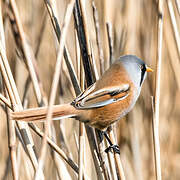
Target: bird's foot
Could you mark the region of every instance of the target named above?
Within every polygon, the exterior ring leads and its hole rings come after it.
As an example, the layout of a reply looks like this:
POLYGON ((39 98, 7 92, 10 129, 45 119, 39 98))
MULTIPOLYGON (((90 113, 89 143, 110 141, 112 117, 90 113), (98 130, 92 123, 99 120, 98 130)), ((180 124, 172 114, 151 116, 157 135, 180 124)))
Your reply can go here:
POLYGON ((105 150, 106 154, 107 153, 112 150, 114 151, 114 153, 120 154, 120 150, 118 145, 113 145, 115 144, 111 145, 106 149, 105 150))

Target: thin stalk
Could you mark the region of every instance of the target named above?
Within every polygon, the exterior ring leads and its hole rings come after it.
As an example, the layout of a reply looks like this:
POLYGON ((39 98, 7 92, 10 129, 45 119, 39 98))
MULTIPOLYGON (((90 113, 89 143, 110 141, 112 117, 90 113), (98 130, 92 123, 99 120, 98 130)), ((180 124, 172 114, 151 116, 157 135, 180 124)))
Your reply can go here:
POLYGON ((84 168, 83 164, 84 158, 84 153, 86 152, 84 152, 85 136, 84 137, 85 133, 84 123, 83 125, 83 123, 79 123, 79 146, 78 159, 79 169, 78 180, 82 180, 83 178, 83 168, 84 168))
POLYGON ((175 0, 178 11, 178 12, 180 16, 180 1, 179 0, 175 0))
POLYGON ((112 63, 113 49, 113 45, 112 30, 112 24, 108 22, 109 23, 106 23, 107 34, 108 38, 109 52, 109 67, 112 63))
MULTIPOLYGON (((126 179, 125 176, 123 168, 120 157, 120 154, 115 153, 114 156, 117 169, 117 171, 119 175, 121 180, 125 180, 126 179)), ((114 137, 114 132, 111 130, 110 129, 109 135, 111 140, 113 144, 116 144, 115 135, 114 137)))
MULTIPOLYGON (((117 178, 116 171, 114 168, 116 164, 117 170, 117 171, 121 179, 121 180, 125 180, 125 177, 123 167, 121 162, 120 155, 116 153, 115 152, 114 156, 114 160, 110 158, 113 158, 110 154, 109 157, 111 166, 113 175, 111 176, 115 177, 116 176, 117 178), (111 163, 112 163, 115 162, 115 165, 111 163)), ((112 59, 113 49, 113 44, 112 31, 112 27, 111 23, 106 23, 107 34, 109 47, 109 67, 112 63, 112 59)), ((110 131, 109 133, 110 137, 110 138, 113 144, 116 144, 115 135, 113 131, 112 126, 109 127, 110 131)), ((111 153, 110 151, 109 153, 111 153)))
POLYGON ((11 104, 7 98, 5 98, 0 92, 0 101, 1 101, 8 107, 12 110, 14 109, 12 107, 11 104))
MULTIPOLYGON (((85 77, 87 86, 89 86, 93 84, 95 79, 94 78, 92 72, 92 68, 90 58, 90 54, 88 49, 89 45, 88 37, 86 36, 87 34, 87 27, 83 27, 87 25, 86 21, 85 14, 83 14, 84 10, 83 9, 82 11, 83 7, 80 3, 79 0, 76 0, 76 4, 74 10, 74 14, 75 26, 77 33, 80 47, 81 51, 82 60, 84 69, 85 77)), ((97 175, 100 179, 100 176, 102 179, 102 174, 101 170, 99 166, 99 160, 95 154, 95 151, 97 154, 98 150, 97 145, 95 138, 94 130, 90 127, 89 126, 85 126, 87 135, 91 150, 97 175)))
POLYGON ((59 48, 56 65, 55 71, 53 79, 51 91, 50 96, 49 105, 47 115, 47 119, 45 125, 45 131, 43 139, 42 146, 40 153, 39 161, 38 164, 38 168, 36 172, 35 179, 39 179, 40 175, 40 172, 44 165, 44 160, 46 152, 46 146, 48 134, 48 131, 50 134, 50 126, 52 118, 52 114, 53 106, 55 100, 57 88, 58 86, 59 78, 61 70, 61 64, 64 51, 65 42, 68 28, 73 10, 74 5, 75 1, 73 0, 71 0, 67 8, 67 9, 64 21, 64 25, 62 31, 62 35, 61 35, 59 48))
MULTIPOLYGON (((65 45, 64 52, 64 58, 70 75, 71 79, 76 95, 79 95, 81 92, 79 84, 77 78, 73 65, 72 60, 69 53, 68 49, 67 49, 65 45)), ((48 13, 50 17, 53 27, 54 30, 56 34, 58 41, 60 40, 61 33, 59 23, 58 24, 57 17, 55 15, 54 11, 50 3, 50 1, 46 0, 44 0, 44 2, 48 11, 48 13)))
POLYGON ((7 115, 8 113, 7 120, 8 133, 9 147, 10 155, 11 159, 12 169, 13 180, 18 180, 19 175, 17 163, 16 148, 16 138, 15 125, 15 121, 14 121, 11 119, 9 119, 10 110, 8 108, 7 110, 7 115))
MULTIPOLYGON (((48 137, 47 136, 47 141, 49 145, 50 147, 51 145, 51 148, 59 154, 64 161, 65 159, 65 163, 66 161, 68 165, 77 173, 78 173, 79 169, 77 165, 75 163, 71 158, 67 156, 61 148, 59 148, 59 146, 48 137)), ((31 123, 29 123, 30 128, 38 135, 41 137, 44 137, 44 134, 38 127, 31 123)))
POLYGON ((14 0, 10 0, 11 5, 14 16, 17 26, 21 41, 23 50, 27 64, 32 81, 35 93, 38 95, 36 96, 38 104, 42 104, 42 99, 43 99, 40 88, 39 89, 39 84, 38 80, 37 75, 34 68, 33 62, 37 62, 35 61, 35 57, 32 50, 27 42, 26 36, 24 32, 22 24, 20 18, 16 3, 15 2, 14 0))
MULTIPOLYGON (((12 105, 13 105, 13 110, 21 110, 23 109, 19 95, 17 90, 13 76, 7 59, 5 48, 5 42, 2 40, 6 38, 1 37, 0 48, 0 56, 1 54, 0 63, 0 67, 7 91, 12 105)), ((22 122, 17 122, 17 124, 19 128, 24 142, 28 151, 29 156, 32 162, 34 168, 38 167, 37 166, 37 160, 35 152, 33 140, 29 130, 27 124, 22 122)), ((1 31, 0 34, 2 36, 4 36, 4 30, 2 27, 0 30, 1 31)), ((3 27, 2 20, 0 23, 1 23, 0 26, 3 27)))
POLYGON ((99 56, 100 68, 100 74, 102 75, 104 72, 104 56, 103 51, 101 38, 100 33, 100 29, 99 20, 98 13, 97 9, 95 5, 95 4, 94 0, 92 3, 93 11, 93 15, 95 26, 96 35, 96 39, 97 43, 99 56))
POLYGON ((172 3, 172 1, 170 0, 167 1, 168 5, 168 9, 170 14, 172 26, 173 27, 174 35, 175 39, 178 52, 179 58, 180 56, 180 37, 178 28, 175 15, 174 10, 172 3))
POLYGON ((158 49, 157 53, 156 70, 156 81, 155 92, 154 111, 153 125, 154 143, 155 162, 156 175, 156 179, 158 180, 161 180, 161 164, 160 151, 159 132, 159 118, 160 100, 160 89, 161 73, 162 55, 162 51, 163 33, 163 0, 159 0, 158 7, 158 49))

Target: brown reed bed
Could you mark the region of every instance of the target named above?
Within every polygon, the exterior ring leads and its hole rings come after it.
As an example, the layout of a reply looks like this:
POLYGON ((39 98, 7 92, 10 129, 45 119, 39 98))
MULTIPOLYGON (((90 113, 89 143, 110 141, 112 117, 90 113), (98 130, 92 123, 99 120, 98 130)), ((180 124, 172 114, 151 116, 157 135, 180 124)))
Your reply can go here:
POLYGON ((180 143, 179 118, 180 99, 179 92, 180 83, 179 79, 180 55, 180 22, 179 1, 161 1, 135 1, 131 0, 125 1, 84 1, 80 0, 60 1, 11 0, 0 2, 0 93, 1 133, 0 164, 1 168, 0 179, 106 179, 159 179, 179 179, 179 147, 180 143), (66 119, 59 121, 52 121, 52 105, 61 104, 72 101, 78 94, 97 80, 116 58, 125 54, 135 54, 141 58, 154 69, 154 73, 148 76, 139 99, 133 111, 120 121, 110 128, 109 133, 112 142, 120 146, 120 155, 111 152, 105 153, 104 151, 107 145, 107 141, 102 141, 100 132, 83 124, 71 119, 66 119), (17 122, 13 121, 10 115, 11 111, 19 111, 25 108, 44 106, 49 105, 46 122, 31 123, 17 122))

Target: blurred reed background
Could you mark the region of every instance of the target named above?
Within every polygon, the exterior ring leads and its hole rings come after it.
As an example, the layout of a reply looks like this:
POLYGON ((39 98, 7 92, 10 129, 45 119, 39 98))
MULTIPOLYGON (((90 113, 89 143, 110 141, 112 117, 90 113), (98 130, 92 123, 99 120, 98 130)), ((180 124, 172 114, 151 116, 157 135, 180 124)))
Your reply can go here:
MULTIPOLYGON (((67 7, 70 1, 65 0, 55 1, 17 0, 5 0, 0 2, 0 26, 1 54, 4 64, 1 68, 0 90, 1 100, 0 115, 1 121, 0 130, 1 134, 0 139, 1 144, 0 153, 0 179, 31 179, 39 177, 43 179, 113 179, 124 178, 120 174, 122 165, 125 178, 129 180, 135 179, 142 180, 149 180, 156 179, 152 123, 153 114, 151 96, 155 95, 155 76, 158 46, 158 18, 161 14, 158 10, 158 1, 152 0, 147 1, 141 0, 110 0, 80 1, 81 11, 83 17, 89 58, 92 65, 94 79, 101 75, 115 59, 122 55, 129 54, 134 54, 142 59, 155 70, 153 74, 149 74, 144 84, 140 98, 132 112, 113 127, 120 149, 121 161, 111 153, 107 155, 103 152, 105 148, 103 144, 99 146, 101 155, 97 154, 93 139, 90 146, 86 133, 90 139, 94 137, 94 131, 86 129, 76 121, 72 119, 52 122, 51 131, 52 140, 47 140, 52 146, 48 145, 43 164, 43 172, 38 171, 38 159, 42 154, 42 140, 39 136, 46 126, 41 123, 29 124, 30 128, 24 123, 17 124, 9 119, 9 110, 2 101, 5 96, 4 101, 14 110, 20 110, 24 108, 34 107, 47 105, 51 90, 57 57, 59 56, 59 39, 58 23, 62 29, 67 7), (16 87, 11 77, 11 72, 16 83, 16 87), (7 59, 11 69, 8 70, 7 59), (3 75, 3 66, 5 70, 3 75), (17 85, 18 95, 16 91, 17 85)), ((159 129, 161 153, 161 163, 162 179, 180 179, 180 137, 179 113, 180 109, 180 69, 180 39, 179 35, 180 25, 180 0, 168 0, 163 3, 164 8, 163 17, 162 66, 160 90, 161 90, 160 100, 159 129)), ((82 63, 83 58, 80 54, 81 45, 75 25, 75 12, 71 16, 67 33, 65 46, 69 56, 76 75, 82 91, 86 86, 85 73, 82 63)), ((55 104, 71 102, 79 92, 76 86, 76 77, 72 84, 73 71, 69 71, 68 61, 63 58, 60 66, 61 70, 55 104)))

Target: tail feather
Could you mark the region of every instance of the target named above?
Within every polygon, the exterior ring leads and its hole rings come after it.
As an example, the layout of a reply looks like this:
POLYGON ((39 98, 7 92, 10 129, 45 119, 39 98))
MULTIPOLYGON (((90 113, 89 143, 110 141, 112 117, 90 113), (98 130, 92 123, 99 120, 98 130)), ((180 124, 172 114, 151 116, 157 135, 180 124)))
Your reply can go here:
MULTIPOLYGON (((46 119, 46 116, 48 111, 48 107, 40 107, 38 108, 34 108, 21 111, 16 112, 12 112, 11 116, 13 120, 24 121, 30 122, 37 121, 42 121, 46 119)), ((54 105, 53 107, 53 111, 52 115, 54 119, 55 118, 61 119, 67 117, 74 117, 78 115, 78 110, 75 109, 72 105, 68 104, 64 104, 62 105, 54 105)))

